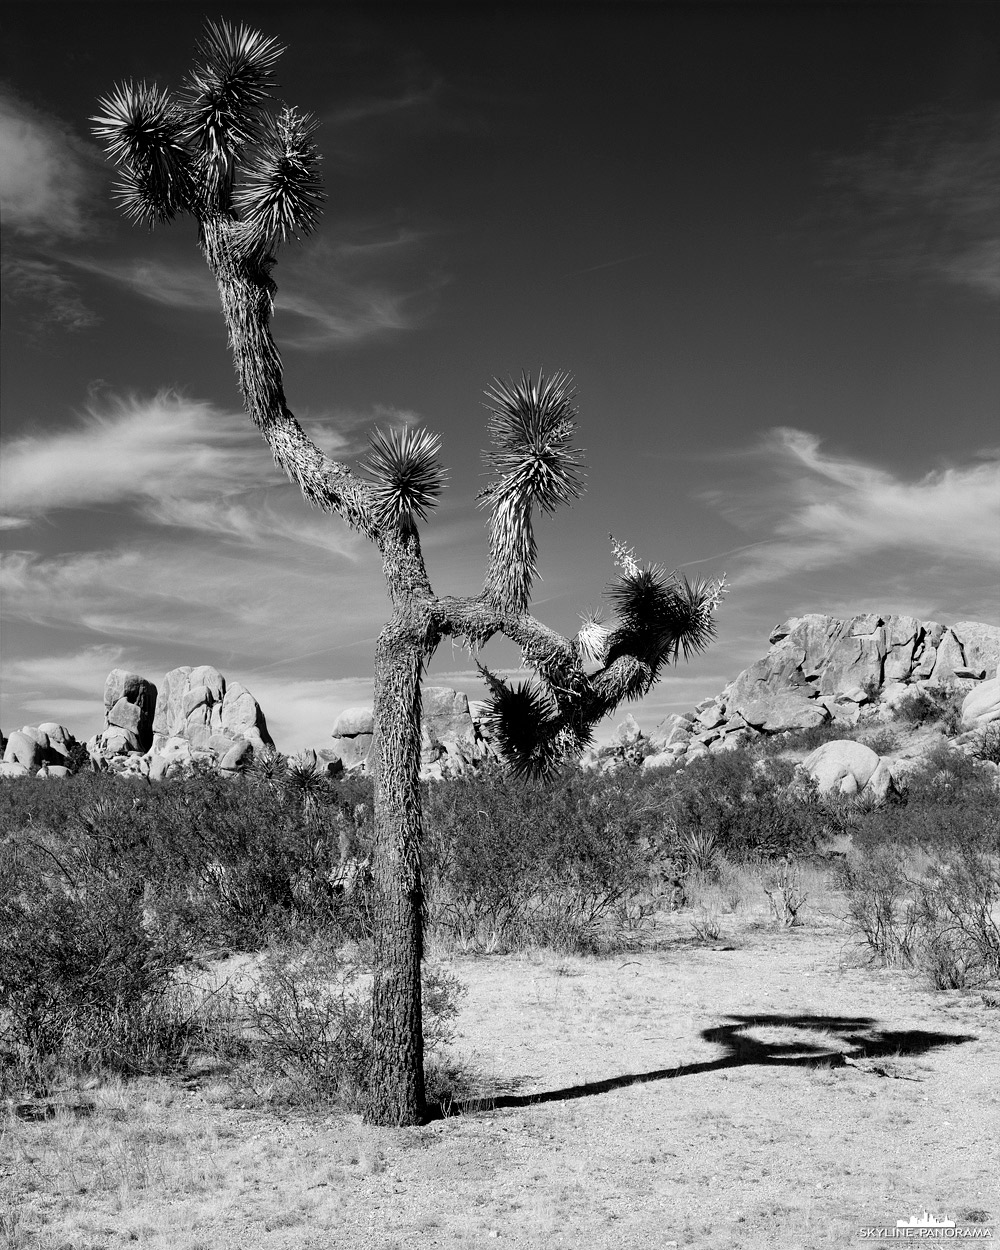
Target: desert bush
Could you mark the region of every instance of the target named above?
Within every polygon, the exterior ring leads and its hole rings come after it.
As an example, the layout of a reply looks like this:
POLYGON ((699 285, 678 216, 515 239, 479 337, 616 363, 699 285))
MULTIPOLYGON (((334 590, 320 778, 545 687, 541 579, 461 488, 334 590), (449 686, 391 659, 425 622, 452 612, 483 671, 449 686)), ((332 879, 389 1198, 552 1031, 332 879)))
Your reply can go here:
POLYGON ((884 964, 891 966, 908 966, 912 964, 917 919, 904 864, 904 855, 900 850, 886 846, 878 846, 867 851, 849 855, 842 865, 842 883, 848 898, 850 916, 856 928, 860 930, 872 951, 884 964))
POLYGON ((788 751, 811 751, 830 741, 855 738, 857 733, 856 727, 841 721, 828 720, 820 724, 800 729, 765 735, 754 744, 757 753, 766 757, 788 751))
MULTIPOLYGON (((371 1057, 369 969, 350 947, 338 947, 319 934, 306 943, 275 945, 267 950, 252 985, 230 996, 239 1029, 226 1035, 231 1056, 238 1061, 243 1079, 281 1080, 285 1099, 300 1102, 339 1102, 357 1110, 366 1103, 371 1057)), ((433 1064, 438 1052, 452 1040, 460 999, 467 991, 455 975, 439 965, 426 964, 423 973, 423 1030, 425 1055, 433 1064)))
POLYGON ((566 950, 591 948, 599 939, 600 929, 624 898, 641 887, 649 872, 647 829, 653 823, 634 801, 634 779, 624 775, 597 777, 569 769, 552 782, 513 782, 499 770, 486 769, 479 774, 429 786, 425 802, 424 856, 429 919, 433 933, 469 948, 499 950, 539 944, 566 950))
POLYGON ((986 762, 1000 765, 1000 721, 995 721, 974 732, 970 745, 970 752, 973 758, 981 762, 986 762))
POLYGON ((960 732, 961 720, 961 707, 964 697, 963 693, 949 686, 936 687, 925 687, 912 693, 896 707, 896 719, 905 724, 918 726, 939 721, 943 730, 951 737, 960 732))
POLYGON ((665 851, 685 862, 685 847, 700 846, 737 863, 807 854, 840 828, 837 815, 821 802, 813 784, 796 774, 794 762, 745 751, 731 751, 697 761, 675 776, 673 788, 663 799, 665 851))
POLYGON ((808 900, 800 865, 789 859, 783 859, 776 864, 765 869, 762 875, 762 886, 767 896, 773 917, 786 928, 800 924, 799 915, 808 900))
POLYGON ((865 745, 881 756, 889 756, 899 749, 900 744, 898 735, 889 729, 881 729, 869 734, 865 740, 865 745))
POLYGON ((880 845, 851 853, 841 871, 849 902, 851 918, 877 958, 888 965, 920 968, 936 988, 961 988, 1000 976, 1000 926, 996 915, 1000 899, 1000 847, 986 853, 965 845, 931 856, 921 871, 919 853, 880 845))
POLYGON ((231 780, 208 774, 150 784, 85 773, 56 783, 22 778, 17 785, 0 787, 0 812, 14 841, 45 840, 71 867, 98 845, 140 881, 157 926, 181 929, 194 946, 254 950, 278 933, 330 926, 343 928, 346 936, 360 936, 369 922, 363 899, 336 893, 329 877, 345 853, 366 855, 371 841, 370 784, 351 778, 331 782, 304 768, 277 780, 250 771, 247 776, 231 780))
POLYGON ((59 1067, 122 1072, 151 1071, 168 1064, 186 1045, 186 1027, 171 1007, 171 977, 174 970, 190 953, 177 929, 151 930, 144 925, 143 884, 128 862, 121 861, 99 844, 82 846, 71 859, 40 842, 15 843, 8 839, 0 847, 0 1034, 7 1057, 6 1081, 44 1085, 59 1067))
POLYGON ((901 847, 917 846, 929 851, 950 851, 963 846, 986 852, 1000 843, 1000 806, 991 773, 970 756, 942 744, 907 775, 905 793, 893 802, 869 808, 857 803, 841 805, 841 817, 850 826, 854 845, 862 848, 886 845, 901 847))

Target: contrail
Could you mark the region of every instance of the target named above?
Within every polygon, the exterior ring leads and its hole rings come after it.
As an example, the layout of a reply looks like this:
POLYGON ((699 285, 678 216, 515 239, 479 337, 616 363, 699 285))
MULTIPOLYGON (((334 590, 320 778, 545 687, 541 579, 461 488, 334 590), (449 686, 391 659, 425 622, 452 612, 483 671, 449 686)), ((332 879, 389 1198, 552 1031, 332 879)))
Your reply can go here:
POLYGON ((652 254, 651 252, 646 252, 637 254, 568 272, 564 276, 572 276, 600 270, 626 263, 639 259, 652 254))
POLYGON ((763 545, 771 545, 774 540, 768 539, 766 540, 761 540, 703 558, 682 563, 677 566, 679 568, 688 567, 718 559, 763 545))

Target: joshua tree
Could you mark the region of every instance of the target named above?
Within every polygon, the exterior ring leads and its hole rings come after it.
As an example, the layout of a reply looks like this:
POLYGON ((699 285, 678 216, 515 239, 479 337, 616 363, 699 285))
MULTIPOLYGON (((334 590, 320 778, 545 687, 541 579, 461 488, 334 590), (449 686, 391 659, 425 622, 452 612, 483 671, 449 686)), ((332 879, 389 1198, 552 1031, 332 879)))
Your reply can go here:
POLYGON ((415 1124, 424 1116, 421 1015, 422 893, 420 862, 421 675, 425 664, 445 636, 462 640, 475 655, 496 634, 517 642, 533 679, 514 685, 480 665, 490 696, 489 716, 498 746, 514 773, 544 775, 576 755, 589 742, 594 725, 622 701, 641 697, 654 685, 666 664, 704 648, 712 637, 720 584, 693 584, 656 566, 640 566, 629 547, 615 543, 619 577, 607 590, 618 621, 608 628, 592 616, 574 639, 560 636, 528 613, 535 564, 534 511, 550 512, 582 493, 582 468, 574 441, 576 411, 572 381, 567 374, 494 382, 487 393, 490 481, 478 498, 489 513, 490 549, 483 589, 467 597, 437 597, 427 576, 416 521, 425 519, 444 484, 437 435, 412 429, 375 433, 362 476, 328 457, 308 438, 285 403, 281 362, 269 328, 276 287, 271 275, 279 245, 315 228, 323 199, 313 119, 273 101, 273 70, 282 50, 274 39, 243 27, 208 23, 195 67, 176 96, 144 82, 119 85, 101 102, 94 128, 120 173, 116 194, 129 220, 151 227, 187 212, 197 220, 200 249, 217 282, 243 401, 280 467, 313 505, 338 516, 373 543, 380 554, 392 613, 376 642, 374 660, 375 885, 379 911, 372 1006, 373 1064, 368 1120, 379 1125, 415 1124))

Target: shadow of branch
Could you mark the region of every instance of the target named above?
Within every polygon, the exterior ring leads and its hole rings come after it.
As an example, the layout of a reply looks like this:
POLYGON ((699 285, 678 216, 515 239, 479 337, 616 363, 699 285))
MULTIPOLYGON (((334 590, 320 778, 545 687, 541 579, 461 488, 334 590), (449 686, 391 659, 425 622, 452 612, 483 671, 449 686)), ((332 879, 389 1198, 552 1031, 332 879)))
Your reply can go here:
POLYGON ((957 1045, 976 1040, 973 1035, 917 1030, 882 1030, 873 1018, 805 1015, 757 1014, 726 1017, 727 1023, 700 1031, 701 1039, 721 1046, 724 1052, 715 1059, 666 1067, 645 1072, 615 1075, 601 1080, 529 1094, 506 1094, 455 1101, 446 1108, 429 1106, 427 1120, 590 1097, 632 1086, 744 1066, 805 1067, 820 1065, 844 1066, 848 1060, 920 1055, 943 1046, 957 1045), (761 1040, 750 1035, 751 1029, 787 1029, 835 1035, 836 1041, 812 1042, 802 1039, 779 1042, 761 1040))

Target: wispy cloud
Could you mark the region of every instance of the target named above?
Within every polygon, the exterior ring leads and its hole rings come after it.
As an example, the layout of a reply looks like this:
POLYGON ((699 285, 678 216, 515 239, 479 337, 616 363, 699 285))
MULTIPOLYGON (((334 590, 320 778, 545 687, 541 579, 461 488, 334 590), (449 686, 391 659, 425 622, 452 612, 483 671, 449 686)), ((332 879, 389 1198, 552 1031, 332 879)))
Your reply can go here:
POLYGON ((6 229, 31 237, 73 239, 83 237, 90 229, 89 203, 94 192, 99 155, 94 147, 80 139, 61 121, 34 108, 5 89, 0 88, 0 204, 6 229))
POLYGON ((204 264, 181 265, 146 259, 99 259, 83 256, 64 256, 62 260, 82 271, 109 280, 152 302, 171 307, 217 313, 219 308, 219 297, 210 273, 204 264))
POLYGON ((72 331, 77 331, 97 325, 101 319, 83 303, 78 287, 72 280, 62 273, 53 261, 27 257, 15 258, 4 258, 2 269, 5 297, 23 300, 34 305, 34 312, 27 318, 33 331, 41 331, 53 325, 72 331))
POLYGON ((345 128, 426 106, 432 102, 440 90, 440 80, 424 86, 381 95, 372 95, 358 99, 339 108, 322 119, 324 130, 345 128))
POLYGON ((877 553, 910 553, 926 561, 939 560, 993 572, 1000 561, 1000 454, 992 453, 970 463, 933 469, 912 481, 856 458, 825 451, 815 436, 793 428, 772 429, 759 445, 740 456, 741 474, 725 487, 704 496, 738 526, 762 536, 733 561, 735 586, 779 579, 790 574, 862 560, 877 553))
POLYGON ((313 656, 305 670, 323 662, 319 657, 356 638, 373 636, 386 614, 377 559, 353 563, 319 561, 294 540, 255 550, 176 542, 138 542, 116 549, 46 556, 27 550, 0 555, 6 616, 46 628, 75 628, 95 644, 139 640, 148 651, 169 648, 179 662, 206 663, 232 653, 235 645, 255 663, 266 664, 277 652, 294 662, 296 656, 313 656))
POLYGON ((153 398, 107 398, 100 407, 92 403, 76 426, 47 434, 27 435, 7 441, 0 470, 0 490, 8 512, 34 516, 61 508, 136 501, 157 508, 178 499, 214 498, 276 483, 281 480, 244 416, 221 411, 208 403, 165 391, 153 398))
MULTIPOLYGON (((353 344, 411 328, 421 319, 426 304, 441 284, 441 278, 405 278, 419 236, 412 232, 399 231, 332 245, 320 239, 282 253, 276 276, 279 287, 275 302, 274 334, 283 347, 312 351, 353 344)), ((219 315, 218 293, 208 269, 196 260, 180 265, 157 260, 66 256, 62 259, 79 269, 111 281, 152 302, 170 307, 219 315)))
MULTIPOLYGON (((123 505, 134 507, 148 521, 159 525, 185 528, 249 544, 293 542, 354 559, 359 543, 339 521, 307 512, 296 491, 277 470, 247 418, 169 391, 149 399, 108 397, 92 403, 75 426, 59 431, 8 440, 0 465, 0 498, 7 513, 5 527, 12 528, 57 509, 123 505)), ((320 430, 320 440, 329 454, 340 454, 348 441, 328 425, 320 430)))
POLYGON ((862 153, 840 156, 829 163, 826 176, 832 197, 827 209, 834 227, 843 230, 849 252, 860 253, 861 262, 877 273, 910 274, 971 288, 991 298, 1000 298, 1000 104, 994 103, 977 110, 959 113, 928 109, 899 118, 874 130, 870 147, 862 153))

